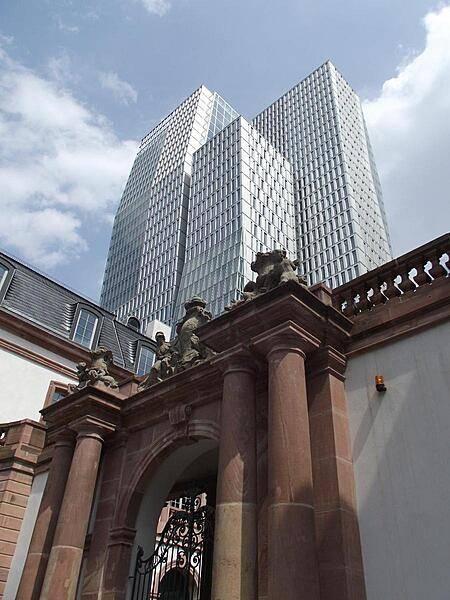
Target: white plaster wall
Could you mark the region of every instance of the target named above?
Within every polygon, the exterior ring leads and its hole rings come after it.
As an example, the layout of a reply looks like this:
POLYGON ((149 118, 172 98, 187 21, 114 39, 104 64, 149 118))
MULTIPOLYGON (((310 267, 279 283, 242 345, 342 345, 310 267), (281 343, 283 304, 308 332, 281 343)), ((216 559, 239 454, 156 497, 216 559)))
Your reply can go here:
POLYGON ((26 558, 38 511, 47 479, 48 473, 47 472, 35 475, 33 482, 25 513, 11 565, 4 593, 4 600, 14 600, 16 595, 26 558))
MULTIPOLYGON (((0 423, 19 420, 27 418, 39 420, 40 416, 39 412, 43 406, 50 381, 54 380, 64 383, 72 382, 75 380, 60 373, 0 347, 0 423)), ((74 368, 74 363, 60 356, 0 328, 0 338, 32 351, 69 368, 74 368)))
POLYGON ((358 509, 368 600, 450 600, 450 324, 446 323, 353 358, 348 364, 346 385, 356 483, 358 509), (384 394, 376 392, 374 382, 376 373, 384 376, 387 390, 384 394))

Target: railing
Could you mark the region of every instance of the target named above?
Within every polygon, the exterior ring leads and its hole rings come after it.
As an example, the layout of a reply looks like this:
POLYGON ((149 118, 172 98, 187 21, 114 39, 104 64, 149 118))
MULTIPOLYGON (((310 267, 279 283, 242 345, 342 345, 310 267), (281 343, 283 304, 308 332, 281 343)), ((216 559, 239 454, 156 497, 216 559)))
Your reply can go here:
POLYGON ((436 281, 450 276, 449 262, 450 242, 450 234, 446 234, 349 282, 333 290, 333 305, 349 318, 396 298, 415 293, 419 287, 431 285, 436 281))

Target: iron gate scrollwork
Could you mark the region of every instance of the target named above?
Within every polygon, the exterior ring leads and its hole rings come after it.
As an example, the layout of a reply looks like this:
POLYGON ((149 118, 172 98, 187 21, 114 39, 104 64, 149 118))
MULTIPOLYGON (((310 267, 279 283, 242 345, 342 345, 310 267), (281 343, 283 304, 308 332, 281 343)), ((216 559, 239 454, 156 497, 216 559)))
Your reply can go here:
POLYGON ((213 507, 202 505, 202 492, 194 491, 182 498, 182 508, 173 512, 163 530, 154 552, 148 558, 144 559, 143 549, 139 546, 133 579, 132 600, 207 600, 210 596, 214 515, 213 507))

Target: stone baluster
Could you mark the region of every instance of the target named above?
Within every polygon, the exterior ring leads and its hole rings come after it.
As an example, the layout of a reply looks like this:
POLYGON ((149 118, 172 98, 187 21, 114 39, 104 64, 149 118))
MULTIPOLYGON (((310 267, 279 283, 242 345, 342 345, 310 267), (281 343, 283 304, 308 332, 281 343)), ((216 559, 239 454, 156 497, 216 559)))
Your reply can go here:
POLYGON ((401 282, 399 283, 399 287, 402 292, 406 294, 416 289, 414 282, 410 279, 409 274, 411 270, 411 266, 409 264, 405 264, 400 271, 401 278, 401 282))
POLYGON ((355 302, 354 299, 355 295, 353 290, 350 290, 346 295, 345 299, 346 301, 346 305, 344 309, 342 311, 344 315, 350 318, 356 314, 357 310, 355 306, 355 302))
POLYGON ((418 287, 420 287, 425 284, 430 283, 431 279, 425 270, 425 265, 427 262, 426 258, 421 257, 417 260, 417 264, 415 265, 417 272, 417 274, 414 279, 418 287))
POLYGON ((221 431, 216 506, 212 588, 211 599, 216 600, 257 600, 257 567, 256 448, 256 366, 248 352, 241 348, 219 359, 215 363, 223 372, 223 397, 221 407, 221 431))
POLYGON ((368 293, 371 287, 366 284, 363 284, 358 290, 359 296, 360 298, 357 307, 359 311, 364 311, 370 308, 371 308, 372 304, 368 296, 368 293))
POLYGON ((384 291, 384 295, 390 300, 397 297, 401 295, 401 291, 399 289, 395 284, 395 280, 398 275, 394 272, 387 275, 386 280, 387 286, 384 291))
POLYGON ((374 306, 381 304, 383 304, 387 301, 387 297, 381 292, 381 288, 383 281, 383 277, 378 277, 371 282, 374 293, 371 297, 371 301, 374 306))
POLYGON ((65 431, 58 435, 54 444, 53 454, 47 480, 28 551, 17 594, 17 600, 39 600, 46 569, 56 527, 59 512, 63 497, 74 449, 74 434, 70 431, 65 431))
POLYGON ((429 272, 432 277, 435 280, 446 276, 447 272, 440 262, 440 258, 443 253, 440 249, 437 249, 432 252, 430 259, 432 263, 432 267, 429 272))
POLYGON ((91 511, 104 437, 115 429, 112 425, 95 419, 83 418, 69 426, 78 433, 75 449, 59 514, 54 538, 40 598, 42 600, 75 600, 89 518, 91 511))

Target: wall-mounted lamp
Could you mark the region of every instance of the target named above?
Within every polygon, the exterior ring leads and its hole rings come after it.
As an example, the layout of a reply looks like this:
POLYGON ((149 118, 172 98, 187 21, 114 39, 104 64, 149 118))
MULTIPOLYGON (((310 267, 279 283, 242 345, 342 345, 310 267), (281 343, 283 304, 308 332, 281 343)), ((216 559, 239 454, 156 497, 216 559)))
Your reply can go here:
POLYGON ((384 382, 384 377, 381 375, 376 375, 375 378, 375 385, 378 392, 385 392, 387 389, 384 382))

